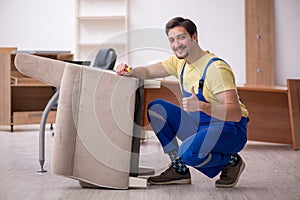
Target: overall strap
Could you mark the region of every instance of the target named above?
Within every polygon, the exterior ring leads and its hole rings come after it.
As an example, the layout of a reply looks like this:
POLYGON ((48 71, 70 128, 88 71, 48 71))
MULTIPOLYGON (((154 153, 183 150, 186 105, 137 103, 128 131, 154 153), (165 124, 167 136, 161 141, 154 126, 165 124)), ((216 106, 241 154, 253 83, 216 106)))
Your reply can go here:
POLYGON ((180 76, 180 83, 182 86, 183 88, 183 77, 184 71, 186 64, 186 62, 185 62, 182 69, 180 76))
POLYGON ((202 76, 200 80, 199 81, 199 89, 200 89, 202 90, 204 85, 204 81, 206 76, 206 72, 209 66, 214 62, 219 60, 224 62, 226 63, 225 61, 220 58, 216 57, 215 57, 211 59, 210 59, 205 68, 202 76))

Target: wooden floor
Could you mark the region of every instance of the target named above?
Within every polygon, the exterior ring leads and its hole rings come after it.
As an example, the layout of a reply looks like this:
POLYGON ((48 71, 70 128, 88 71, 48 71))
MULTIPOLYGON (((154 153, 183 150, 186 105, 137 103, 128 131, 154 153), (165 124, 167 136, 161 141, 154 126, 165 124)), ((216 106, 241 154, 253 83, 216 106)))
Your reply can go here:
MULTIPOLYGON (((61 199, 66 200, 85 199, 92 200, 94 199, 117 200, 121 199, 154 200, 166 199, 171 200, 175 199, 188 200, 235 199, 239 200, 246 199, 256 200, 283 199, 289 200, 300 199, 300 151, 293 151, 291 146, 275 144, 254 142, 249 142, 241 154, 246 163, 246 168, 240 179, 239 183, 234 188, 228 189, 219 189, 214 187, 214 182, 217 178, 211 179, 204 176, 196 170, 192 169, 192 185, 176 186, 150 186, 146 189, 113 190, 107 189, 81 189, 77 181, 51 174, 51 154, 53 139, 49 129, 46 133, 46 162, 45 167, 49 172, 41 174, 37 173, 39 169, 38 156, 38 125, 28 125, 26 126, 15 126, 15 132, 9 132, 9 127, 0 127, 0 200, 43 200, 47 199, 52 200, 61 199)), ((168 157, 164 155, 154 135, 150 132, 146 141, 141 147, 141 165, 145 166, 154 167, 159 172, 163 170, 168 164, 168 157)))

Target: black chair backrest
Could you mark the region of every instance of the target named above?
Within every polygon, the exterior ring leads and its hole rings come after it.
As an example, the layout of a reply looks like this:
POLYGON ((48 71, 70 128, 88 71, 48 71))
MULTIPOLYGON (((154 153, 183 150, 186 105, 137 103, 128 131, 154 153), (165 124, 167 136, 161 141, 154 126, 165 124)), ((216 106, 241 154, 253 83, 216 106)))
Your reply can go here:
POLYGON ((116 60, 117 56, 115 50, 111 48, 100 48, 95 58, 95 60, 93 66, 94 67, 95 67, 107 70, 113 70, 116 60))

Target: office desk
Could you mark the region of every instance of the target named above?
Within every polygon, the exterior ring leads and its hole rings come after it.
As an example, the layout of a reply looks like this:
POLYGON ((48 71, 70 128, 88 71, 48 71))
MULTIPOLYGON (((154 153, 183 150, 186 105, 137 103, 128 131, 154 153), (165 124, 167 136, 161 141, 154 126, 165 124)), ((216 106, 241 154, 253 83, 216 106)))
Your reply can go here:
MULTIPOLYGON (((250 121, 248 125, 248 139, 257 141, 281 143, 286 144, 291 144, 294 150, 300 149, 300 110, 299 106, 300 98, 300 80, 287 80, 287 87, 273 86, 252 86, 248 85, 238 86, 238 92, 240 97, 250 113, 250 121)), ((148 121, 146 112, 148 103, 155 99, 160 98, 174 103, 179 106, 182 98, 178 82, 170 81, 161 81, 161 87, 151 88, 145 88, 143 111, 143 130, 147 130, 151 129, 148 121)))
POLYGON ((248 126, 248 139, 253 140, 278 143, 291 144, 292 141, 291 136, 291 132, 289 114, 288 99, 287 95, 288 91, 286 87, 270 87, 248 86, 239 86, 238 91, 239 95, 243 102, 247 107, 249 113, 250 119, 248 126))

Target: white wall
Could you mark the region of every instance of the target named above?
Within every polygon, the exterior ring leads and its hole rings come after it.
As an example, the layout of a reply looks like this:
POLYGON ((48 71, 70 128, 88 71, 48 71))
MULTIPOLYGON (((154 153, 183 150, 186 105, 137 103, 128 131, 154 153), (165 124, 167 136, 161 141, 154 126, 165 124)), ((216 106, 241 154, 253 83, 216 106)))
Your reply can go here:
POLYGON ((50 50, 74 50, 75 46, 75 0, 8 0, 0 0, 0 25, 1 29, 0 34, 0 46, 4 47, 7 46, 15 46, 23 50, 27 49, 50 50))
MULTIPOLYGON (((161 29, 161 38, 157 39, 163 44, 167 46, 164 48, 169 50, 166 36, 164 32, 165 23, 170 19, 174 17, 179 16, 192 19, 198 27, 198 34, 200 46, 204 49, 209 50, 225 60, 230 64, 236 75, 237 83, 245 83, 245 55, 244 6, 244 2, 240 0, 209 0, 189 0, 185 1, 179 0, 162 0, 164 1, 154 0, 150 1, 146 0, 130 0, 129 9, 129 29, 146 28, 152 28, 161 29)), ((144 56, 139 51, 133 64, 138 64, 146 63, 152 60, 157 60, 166 58, 165 54, 159 55, 159 51, 153 52, 152 57, 149 54, 148 48, 144 56), (147 60, 142 61, 146 56, 147 60)), ((155 40, 151 34, 146 35, 141 37, 146 40, 150 39, 155 40)), ((131 44, 135 42, 130 39, 131 44)))
POLYGON ((275 84, 286 85, 286 79, 291 78, 295 78, 300 79, 300 64, 299 60, 300 46, 300 0, 275 0, 275 8, 274 10, 275 14, 274 19, 275 17, 275 36, 274 34, 275 40, 275 84))
MULTIPOLYGON (((129 51, 130 64, 135 65, 140 65, 163 59, 171 54, 164 31, 164 25, 171 18, 177 16, 183 16, 192 19, 198 25, 199 42, 203 49, 208 49, 229 62, 235 73, 238 84, 245 83, 245 34, 244 1, 240 0, 188 0, 184 1, 178 0, 129 0, 129 9, 128 26, 131 31, 131 37, 134 36, 129 45, 129 51)), ((16 46, 20 49, 61 50, 70 50, 74 53, 75 45, 75 0, 65 0, 61 1, 57 0, 0 0, 0 46, 16 46)), ((300 25, 299 21, 300 17, 300 0, 274 0, 275 4, 275 83, 281 85, 285 85, 286 78, 300 78, 300 65, 297 61, 298 52, 300 52, 300 25)))

